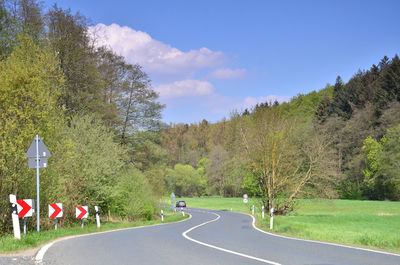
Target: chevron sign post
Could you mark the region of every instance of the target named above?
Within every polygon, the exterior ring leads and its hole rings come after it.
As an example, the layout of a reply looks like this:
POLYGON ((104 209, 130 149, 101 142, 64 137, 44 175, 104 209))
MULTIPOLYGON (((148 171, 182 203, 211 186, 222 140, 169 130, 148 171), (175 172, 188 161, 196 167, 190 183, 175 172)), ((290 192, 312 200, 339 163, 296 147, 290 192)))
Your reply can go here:
POLYGON ((57 230, 57 226, 58 220, 57 218, 59 218, 63 216, 63 208, 62 203, 51 203, 53 204, 49 204, 49 218, 55 218, 55 230, 57 230))
POLYGON ((22 200, 17 200, 17 206, 18 216, 19 218, 23 218, 24 222, 24 234, 26 234, 26 217, 30 217, 34 216, 35 211, 34 208, 34 200, 32 199, 26 199, 22 200))
POLYGON ((82 225, 82 229, 84 226, 84 218, 88 218, 89 213, 88 208, 88 206, 77 206, 76 209, 76 217, 77 219, 81 219, 82 225))
POLYGON ((17 200, 17 204, 18 216, 19 218, 30 217, 34 216, 34 200, 32 199, 25 199, 23 200, 17 200))

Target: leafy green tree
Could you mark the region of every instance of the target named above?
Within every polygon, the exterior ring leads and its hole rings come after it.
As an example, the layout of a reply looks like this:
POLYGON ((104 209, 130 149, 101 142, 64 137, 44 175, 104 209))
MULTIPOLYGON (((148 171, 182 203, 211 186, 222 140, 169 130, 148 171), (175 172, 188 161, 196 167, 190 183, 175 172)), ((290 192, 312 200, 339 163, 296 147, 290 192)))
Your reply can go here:
POLYGON ((66 85, 62 92, 62 96, 63 104, 69 114, 79 113, 83 111, 97 113, 101 116, 102 104, 100 90, 97 88, 101 87, 101 77, 97 69, 95 53, 89 37, 87 33, 87 22, 86 18, 78 14, 72 15, 70 10, 63 10, 54 5, 46 15, 46 24, 48 28, 47 36, 51 47, 56 55, 61 69, 65 76, 66 81, 66 85))
POLYGON ((173 169, 167 169, 167 185, 170 192, 174 192, 178 196, 201 196, 205 189, 207 181, 205 177, 198 171, 191 166, 187 165, 176 164, 173 169))
MULTIPOLYGON (((4 61, 0 61, 0 190, 1 198, 0 231, 8 230, 8 205, 7 198, 10 193, 16 194, 20 198, 33 198, 36 193, 36 184, 34 180, 34 172, 28 169, 27 160, 24 156, 36 134, 39 134, 51 151, 55 145, 55 139, 59 133, 59 127, 63 122, 62 110, 58 101, 64 83, 62 75, 59 71, 57 62, 52 53, 37 46, 31 38, 25 35, 20 35, 18 41, 20 45, 16 46, 10 56, 4 61)), ((46 170, 41 180, 46 181, 46 170)))
POLYGON ((121 217, 129 221, 142 219, 151 220, 154 215, 157 201, 152 189, 146 177, 139 170, 129 166, 126 166, 121 172, 117 174, 117 182, 112 191, 113 195, 113 203, 111 206, 111 210, 113 214, 121 217))
POLYGON ((370 192, 369 196, 374 199, 383 199, 400 200, 400 178, 398 172, 400 172, 400 167, 398 161, 400 161, 400 125, 399 125, 392 128, 388 129, 387 133, 379 142, 371 137, 367 137, 364 142, 363 151, 364 149, 366 167, 363 171, 366 178, 366 183, 370 192))
POLYGON ((112 206, 113 190, 118 181, 115 175, 123 169, 126 154, 126 150, 113 140, 115 135, 100 121, 91 115, 75 116, 72 117, 68 125, 63 125, 63 134, 59 137, 59 141, 53 154, 54 158, 53 166, 51 168, 53 172, 59 179, 58 183, 53 183, 53 189, 57 190, 53 199, 61 199, 64 201, 66 210, 65 214, 66 218, 73 219, 74 215, 74 207, 77 205, 98 205, 105 211, 109 210, 112 206))

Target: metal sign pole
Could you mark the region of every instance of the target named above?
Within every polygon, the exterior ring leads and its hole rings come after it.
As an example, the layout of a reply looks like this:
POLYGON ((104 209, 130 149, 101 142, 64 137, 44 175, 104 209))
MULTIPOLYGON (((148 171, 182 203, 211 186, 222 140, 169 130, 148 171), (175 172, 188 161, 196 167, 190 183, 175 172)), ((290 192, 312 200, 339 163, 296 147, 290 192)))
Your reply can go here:
POLYGON ((23 218, 24 224, 24 234, 26 234, 26 217, 23 218))
POLYGON ((55 218, 55 230, 57 230, 57 218, 55 218))
POLYGON ((37 181, 37 230, 39 233, 40 229, 40 188, 39 165, 39 136, 37 133, 36 138, 36 163, 37 181))

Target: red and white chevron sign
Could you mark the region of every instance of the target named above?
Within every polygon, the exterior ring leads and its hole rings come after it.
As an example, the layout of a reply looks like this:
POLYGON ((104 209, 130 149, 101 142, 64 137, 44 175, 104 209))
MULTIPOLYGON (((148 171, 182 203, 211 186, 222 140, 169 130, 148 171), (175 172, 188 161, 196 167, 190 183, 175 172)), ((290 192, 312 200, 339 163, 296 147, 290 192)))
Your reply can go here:
POLYGON ((32 199, 27 199, 23 200, 17 200, 17 205, 18 217, 22 218, 23 217, 32 217, 34 214, 34 208, 33 210, 34 200, 32 199))
POLYGON ((63 208, 62 203, 51 203, 53 204, 49 204, 49 218, 59 218, 63 216, 63 208))
POLYGON ((76 217, 77 219, 88 218, 89 213, 88 210, 88 206, 77 206, 76 209, 76 217))

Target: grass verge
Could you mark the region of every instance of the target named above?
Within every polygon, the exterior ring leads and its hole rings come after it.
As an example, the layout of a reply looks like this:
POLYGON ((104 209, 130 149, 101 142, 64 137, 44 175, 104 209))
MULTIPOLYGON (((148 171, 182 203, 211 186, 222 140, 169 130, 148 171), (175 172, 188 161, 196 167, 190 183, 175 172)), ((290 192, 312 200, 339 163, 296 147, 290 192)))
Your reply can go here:
POLYGON ((287 216, 274 216, 274 229, 269 231, 269 216, 265 215, 266 219, 261 219, 261 205, 258 199, 249 199, 249 203, 244 204, 241 198, 214 198, 180 198, 187 202, 188 207, 195 207, 222 210, 232 210, 238 212, 251 213, 251 207, 254 203, 256 209, 255 214, 257 227, 263 230, 274 233, 298 238, 337 243, 390 251, 400 252, 400 202, 372 201, 336 200, 298 200, 298 205, 294 212, 287 216))
MULTIPOLYGON (((34 248, 56 239, 67 236, 100 232, 119 229, 158 224, 162 223, 160 219, 157 220, 121 223, 119 222, 105 222, 101 224, 101 228, 97 228, 96 223, 86 224, 83 229, 79 226, 66 228, 62 228, 57 230, 50 230, 38 232, 29 232, 25 235, 22 234, 21 240, 17 240, 12 235, 0 237, 0 253, 5 254, 14 253, 18 251, 34 248)), ((165 214, 163 223, 167 223, 179 221, 188 218, 189 215, 182 216, 181 214, 165 214)))

